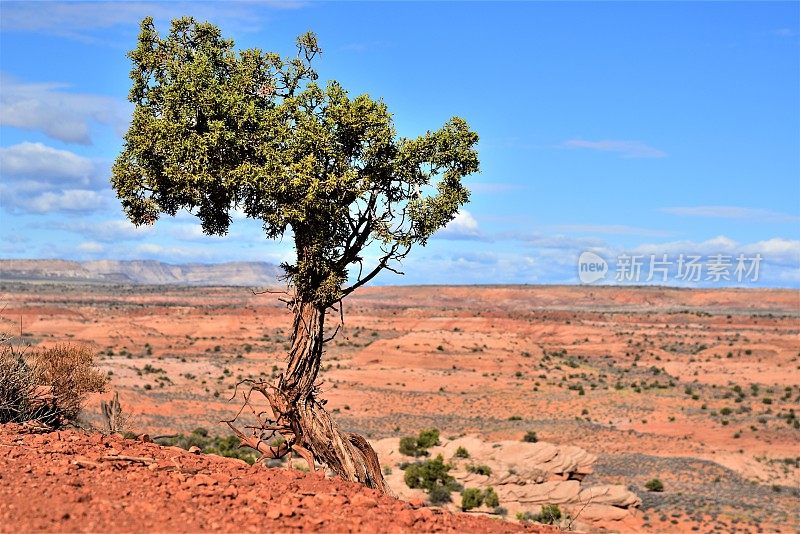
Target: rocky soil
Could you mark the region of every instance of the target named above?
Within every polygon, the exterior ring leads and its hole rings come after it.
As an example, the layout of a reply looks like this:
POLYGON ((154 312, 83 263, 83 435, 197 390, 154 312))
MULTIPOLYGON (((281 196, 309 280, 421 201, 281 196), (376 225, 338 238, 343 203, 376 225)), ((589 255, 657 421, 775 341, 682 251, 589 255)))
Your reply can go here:
POLYGON ((252 466, 238 460, 203 454, 192 454, 184 450, 112 436, 72 430, 41 434, 20 433, 21 426, 0 424, 0 532, 133 532, 137 531, 180 532, 208 530, 231 532, 273 532, 291 530, 335 532, 557 532, 553 527, 517 524, 484 517, 418 507, 352 483, 287 469, 252 466))
MULTIPOLYGON (((540 514, 543 505, 557 505, 564 513, 563 527, 587 531, 602 528, 614 531, 633 530, 642 525, 641 514, 637 512, 642 500, 624 485, 616 484, 586 485, 581 482, 593 472, 597 457, 578 447, 541 442, 533 443, 514 441, 484 442, 477 436, 465 436, 451 440, 442 439, 441 444, 428 450, 428 457, 442 456, 445 462, 452 466, 451 473, 464 488, 495 489, 500 505, 512 518, 520 514, 540 514), (458 450, 469 456, 465 458, 458 458, 458 450), (474 472, 479 465, 486 472, 474 472)), ((399 453, 399 440, 388 438, 373 443, 384 467, 390 466, 387 482, 398 495, 407 499, 424 498, 422 491, 408 488, 403 479, 402 467, 414 459, 399 453)), ((450 509, 455 510, 462 498, 453 492, 450 509)))
MULTIPOLYGON (((598 458, 581 486, 618 485, 641 497, 641 524, 627 530, 667 532, 798 531, 800 486, 800 344, 800 292, 796 290, 639 288, 534 286, 410 287, 364 287, 347 300, 341 332, 326 348, 321 371, 322 395, 339 425, 374 442, 415 435, 422 429, 438 428, 444 438, 478 435, 483 442, 518 441, 530 430, 543 442, 582 448, 598 458), (652 478, 663 481, 664 492, 649 492, 644 488, 652 478)), ((211 435, 224 437, 229 431, 220 421, 231 418, 241 405, 241 387, 236 395, 236 383, 245 378, 275 380, 284 367, 291 316, 275 294, 254 295, 249 288, 100 285, 0 280, 0 330, 15 334, 14 343, 39 347, 68 341, 96 349, 99 367, 109 375, 109 392, 87 399, 84 421, 100 427, 98 404, 117 390, 128 419, 125 431, 154 434, 188 433, 201 426, 211 435)), ((333 334, 340 318, 330 316, 328 333, 333 334)))

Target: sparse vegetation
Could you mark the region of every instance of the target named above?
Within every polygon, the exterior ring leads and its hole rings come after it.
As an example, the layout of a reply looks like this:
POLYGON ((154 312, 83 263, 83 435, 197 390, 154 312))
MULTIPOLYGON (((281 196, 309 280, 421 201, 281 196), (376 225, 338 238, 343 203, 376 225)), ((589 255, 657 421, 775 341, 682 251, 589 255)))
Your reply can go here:
POLYGON ((522 441, 530 443, 534 443, 538 442, 537 432, 530 430, 529 431, 528 430, 524 436, 523 435, 522 441))
POLYGON ((517 519, 522 522, 536 522, 546 524, 558 524, 562 518, 562 513, 557 504, 547 504, 542 506, 540 511, 537 515, 530 512, 521 512, 516 515, 517 519))
POLYGON ((421 431, 417 437, 409 436, 401 438, 399 448, 399 452, 407 456, 416 457, 424 456, 428 455, 427 449, 440 444, 440 434, 438 429, 433 428, 421 431))
POLYGON ((425 490, 429 495, 429 499, 432 504, 440 504, 444 502, 450 502, 450 492, 454 491, 458 491, 462 488, 449 473, 452 466, 444 463, 443 457, 439 454, 436 458, 408 465, 405 467, 404 480, 407 486, 411 488, 425 490))
POLYGON ((104 390, 107 375, 94 366, 94 352, 83 346, 63 344, 44 349, 19 350, 4 342, 0 349, 0 423, 34 421, 47 427, 56 428, 76 420, 87 394, 104 390))
POLYGON ((486 465, 477 465, 471 464, 466 467, 468 472, 480 475, 487 476, 491 475, 492 471, 490 467, 486 465))
POLYGON ((485 505, 493 509, 499 507, 499 500, 494 488, 490 487, 485 490, 482 490, 478 488, 468 488, 463 490, 461 495, 462 499, 461 506, 462 511, 467 511, 485 505))
POLYGON ((203 428, 197 428, 189 434, 181 434, 174 437, 163 438, 156 440, 159 444, 167 446, 176 446, 187 450, 194 446, 198 447, 203 453, 217 455, 227 457, 240 459, 252 465, 259 458, 260 454, 253 450, 248 448, 240 448, 240 440, 234 435, 222 437, 217 436, 211 437, 207 429, 203 428))
POLYGON ((645 485, 646 489, 651 492, 664 492, 664 486, 662 482, 658 479, 650 479, 645 485))

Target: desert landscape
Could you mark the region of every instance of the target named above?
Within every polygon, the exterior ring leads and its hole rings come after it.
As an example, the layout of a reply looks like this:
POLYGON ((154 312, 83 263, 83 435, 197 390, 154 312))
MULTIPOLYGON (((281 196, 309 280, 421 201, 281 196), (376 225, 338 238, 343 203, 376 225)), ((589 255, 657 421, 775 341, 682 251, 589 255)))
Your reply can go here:
POLYGON ((358 2, 290 0, 219 2, 5 0, 0 11, 0 235, 0 532, 95 532, 550 533, 800 533, 800 68, 800 2, 358 2))
MULTIPOLYGON (((408 486, 402 473, 416 458, 402 453, 401 438, 436 428, 441 438, 425 454, 432 459, 441 453, 464 488, 495 488, 500 509, 479 505, 467 513, 518 522, 540 513, 543 505, 559 504, 573 527, 585 530, 698 532, 795 531, 800 525, 797 505, 800 488, 799 420, 800 292, 794 290, 702 289, 541 286, 405 286, 362 288, 350 298, 343 311, 344 325, 323 356, 322 389, 328 408, 346 430, 362 433, 374 445, 390 487, 397 496, 422 507, 427 493, 408 486)), ((230 420, 241 406, 242 379, 276 377, 283 369, 291 314, 275 295, 240 287, 143 286, 69 282, 3 280, 3 329, 16 335, 14 343, 44 346, 65 342, 91 346, 128 416, 125 429, 135 436, 189 435, 198 428, 207 435, 225 437, 231 433, 221 421, 230 420)), ((99 404, 109 393, 92 396, 82 416, 87 424, 102 427, 99 404)), ((453 492, 453 502, 441 505, 454 512, 461 509, 461 499, 453 492)), ((297 458, 290 467, 308 470, 297 458)))

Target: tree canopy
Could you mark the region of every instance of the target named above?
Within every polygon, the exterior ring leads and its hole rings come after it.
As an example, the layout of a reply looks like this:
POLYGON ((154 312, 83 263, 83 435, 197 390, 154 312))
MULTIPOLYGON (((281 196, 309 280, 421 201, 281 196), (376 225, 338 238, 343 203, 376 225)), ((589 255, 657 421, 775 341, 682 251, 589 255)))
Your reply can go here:
POLYGON ((291 58, 253 48, 236 52, 233 41, 223 38, 218 27, 186 17, 174 20, 166 37, 159 36, 151 17, 142 22, 137 47, 128 55, 132 61, 130 101, 136 105, 123 150, 113 166, 112 184, 129 219, 137 225, 154 223, 161 214, 174 215, 182 209, 197 215, 206 234, 225 235, 234 209, 262 222, 266 237, 279 238, 292 231, 296 247, 296 262, 283 265, 300 299, 324 308, 333 304, 386 268, 394 270, 415 244, 424 245, 431 235, 450 221, 470 196, 461 179, 478 171, 477 136, 462 118, 453 117, 439 129, 414 138, 398 137, 386 104, 365 94, 353 98, 336 80, 321 85, 312 64, 322 51, 313 32, 297 37, 297 55, 291 58), (376 262, 366 266, 364 250, 378 250, 376 262))

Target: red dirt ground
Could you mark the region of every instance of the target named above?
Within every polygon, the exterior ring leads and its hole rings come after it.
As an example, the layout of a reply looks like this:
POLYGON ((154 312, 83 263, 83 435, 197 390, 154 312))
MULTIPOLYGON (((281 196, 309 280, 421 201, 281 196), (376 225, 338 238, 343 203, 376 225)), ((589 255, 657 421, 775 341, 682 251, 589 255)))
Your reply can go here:
POLYGON ((241 461, 210 455, 192 454, 180 449, 99 434, 70 430, 38 435, 21 433, 18 425, 0 425, 0 532, 181 532, 206 530, 240 532, 273 532, 289 530, 336 532, 556 532, 555 528, 511 523, 479 516, 419 508, 358 485, 292 470, 251 466, 241 461), (139 458, 143 461, 113 460, 118 456, 139 458))
MULTIPOLYGON (((411 287, 365 287, 349 297, 344 309, 345 325, 326 349, 320 376, 326 405, 342 428, 375 440, 413 435, 426 428, 438 428, 447 439, 472 434, 488 442, 519 440, 530 430, 543 442, 580 447, 599 457, 585 484, 620 484, 642 497, 641 526, 628 530, 654 532, 798 531, 800 486, 800 374, 800 291, 769 289, 707 289, 534 286, 411 287), (656 477, 664 483, 664 492, 647 492, 645 484, 656 477)), ((0 280, 0 330, 18 335, 13 343, 34 348, 67 341, 96 349, 99 367, 109 375, 109 391, 87 399, 83 422, 99 426, 99 402, 117 391, 128 419, 124 429, 139 434, 171 434, 203 427, 212 435, 226 435, 229 429, 219 422, 231 418, 241 404, 241 392, 232 400, 240 379, 276 379, 284 367, 291 316, 274 294, 253 295, 249 288, 121 286, 0 280)), ((330 316, 329 333, 338 326, 339 317, 330 316)))

